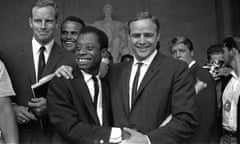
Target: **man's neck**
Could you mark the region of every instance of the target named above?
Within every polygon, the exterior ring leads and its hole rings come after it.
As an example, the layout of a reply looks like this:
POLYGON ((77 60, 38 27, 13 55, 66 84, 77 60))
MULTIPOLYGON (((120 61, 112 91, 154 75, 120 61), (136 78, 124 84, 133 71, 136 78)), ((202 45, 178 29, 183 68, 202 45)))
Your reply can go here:
POLYGON ((47 45, 48 44, 52 41, 54 40, 52 39, 49 41, 38 41, 38 40, 34 38, 40 45, 47 45))

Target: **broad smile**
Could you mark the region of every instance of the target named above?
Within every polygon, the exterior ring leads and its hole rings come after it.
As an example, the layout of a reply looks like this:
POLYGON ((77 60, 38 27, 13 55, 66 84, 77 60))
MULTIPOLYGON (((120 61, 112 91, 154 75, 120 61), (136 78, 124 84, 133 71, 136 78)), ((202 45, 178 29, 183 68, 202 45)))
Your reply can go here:
POLYGON ((77 61, 79 64, 86 64, 90 62, 92 60, 89 58, 79 58, 78 56, 77 61))
POLYGON ((76 43, 73 41, 64 41, 64 44, 67 46, 72 46, 76 43))

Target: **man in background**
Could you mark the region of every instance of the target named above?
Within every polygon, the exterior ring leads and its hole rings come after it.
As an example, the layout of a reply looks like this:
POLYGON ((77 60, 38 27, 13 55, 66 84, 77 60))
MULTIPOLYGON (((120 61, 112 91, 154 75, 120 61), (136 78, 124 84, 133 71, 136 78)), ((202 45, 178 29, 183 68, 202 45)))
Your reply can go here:
POLYGON ((240 73, 240 37, 238 36, 232 36, 234 37, 229 37, 225 38, 223 42, 224 58, 225 64, 226 66, 230 66, 232 69, 229 76, 223 78, 223 83, 222 108, 222 129, 221 144, 240 144, 240 106, 239 102, 240 88, 240 77, 239 79, 240 73))
POLYGON ((215 83, 212 77, 208 71, 197 64, 193 57, 194 57, 194 52, 193 45, 190 39, 181 36, 172 39, 169 43, 170 51, 172 55, 173 58, 186 62, 195 80, 196 84, 199 80, 207 84, 207 87, 197 93, 196 98, 198 119, 199 124, 196 131, 193 136, 189 139, 186 139, 186 142, 190 144, 201 143, 207 144, 208 143, 212 143, 211 139, 216 130, 216 128, 214 124, 216 119, 216 109, 217 105, 216 101, 217 99, 216 94, 215 83))
POLYGON ((62 47, 66 49, 67 50, 74 52, 76 45, 77 38, 82 27, 86 26, 85 25, 84 21, 80 18, 76 16, 67 16, 62 23, 61 28, 61 41, 62 47))

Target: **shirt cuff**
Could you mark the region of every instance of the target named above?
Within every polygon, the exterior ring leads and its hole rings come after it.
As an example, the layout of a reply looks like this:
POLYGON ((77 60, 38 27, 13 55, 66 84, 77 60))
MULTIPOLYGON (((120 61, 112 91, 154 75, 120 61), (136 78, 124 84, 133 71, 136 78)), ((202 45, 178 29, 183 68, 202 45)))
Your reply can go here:
POLYGON ((122 140, 122 130, 119 128, 113 127, 111 130, 111 132, 109 142, 112 143, 120 143, 122 140))

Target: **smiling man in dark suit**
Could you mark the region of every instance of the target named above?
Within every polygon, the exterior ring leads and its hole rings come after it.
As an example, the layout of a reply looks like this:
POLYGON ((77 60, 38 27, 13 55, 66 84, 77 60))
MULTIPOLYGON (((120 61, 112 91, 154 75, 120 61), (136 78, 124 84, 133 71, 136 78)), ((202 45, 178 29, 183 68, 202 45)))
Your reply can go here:
POLYGON ((124 137, 122 137, 124 133, 120 128, 111 128, 112 122, 111 108, 110 103, 109 86, 106 80, 99 80, 99 69, 102 57, 108 46, 108 40, 106 34, 102 31, 94 27, 86 26, 81 29, 79 37, 77 41, 77 46, 75 49, 75 57, 78 67, 73 70, 73 79, 57 78, 53 79, 49 87, 48 99, 49 115, 51 121, 59 133, 54 138, 54 143, 96 144, 120 142, 124 137))
POLYGON ((177 144, 184 138, 189 138, 194 131, 197 124, 196 119, 196 107, 194 97, 195 96, 193 79, 189 73, 188 67, 185 63, 173 59, 164 55, 157 50, 157 46, 160 36, 160 26, 156 17, 147 12, 138 13, 136 17, 129 21, 128 26, 129 38, 132 48, 134 56, 134 60, 129 62, 122 63, 115 65, 110 69, 109 74, 111 85, 111 96, 114 126, 125 127, 131 128, 126 130, 131 133, 131 137, 124 142, 128 143, 166 143, 177 144), (172 119, 165 125, 161 124, 172 114, 172 119))
POLYGON ((213 134, 217 133, 217 125, 215 125, 216 122, 217 102, 216 87, 214 79, 208 71, 208 70, 203 68, 197 64, 196 60, 194 60, 194 50, 193 45, 191 40, 182 36, 180 36, 172 39, 169 43, 170 52, 171 52, 173 58, 183 61, 187 63, 190 71, 194 78, 196 83, 200 81, 206 83, 207 87, 202 90, 198 93, 197 94, 196 98, 198 119, 199 124, 196 131, 193 136, 185 141, 186 142, 190 144, 195 144, 199 143, 200 144, 205 143, 203 144, 212 143, 219 143, 219 138, 218 138, 213 134), (214 142, 210 139, 214 137, 214 142))
POLYGON ((31 88, 31 85, 37 82, 42 77, 48 74, 53 73, 63 64, 74 65, 73 55, 62 48, 54 41, 54 37, 55 31, 58 25, 58 17, 59 13, 57 4, 52 0, 38 0, 31 8, 29 20, 29 25, 33 32, 33 36, 31 40, 27 43, 20 44, 13 48, 9 48, 2 51, 1 56, 7 67, 9 74, 12 79, 13 87, 16 93, 16 98, 13 105, 17 121, 19 125, 20 143, 26 144, 31 143, 35 144, 36 143, 51 143, 52 128, 48 119, 47 112, 47 101, 45 96, 34 98, 31 88))

